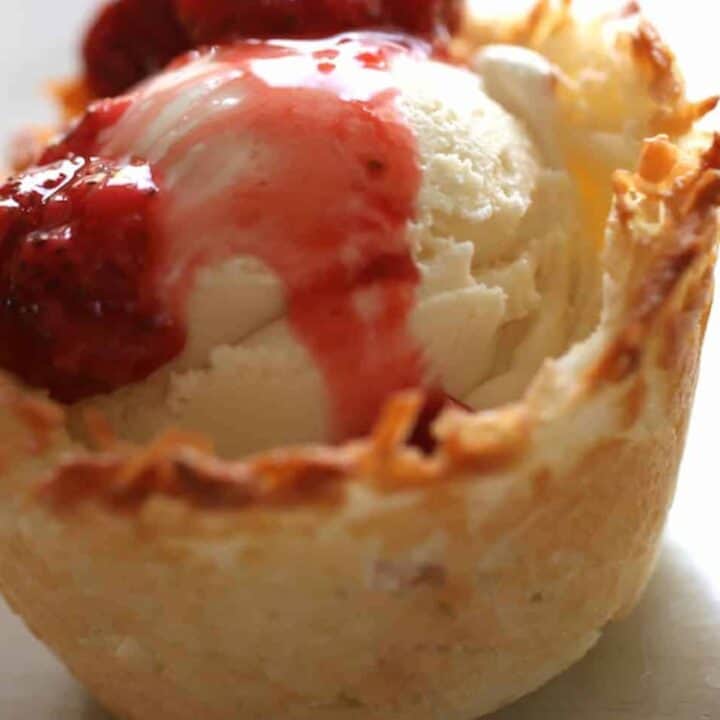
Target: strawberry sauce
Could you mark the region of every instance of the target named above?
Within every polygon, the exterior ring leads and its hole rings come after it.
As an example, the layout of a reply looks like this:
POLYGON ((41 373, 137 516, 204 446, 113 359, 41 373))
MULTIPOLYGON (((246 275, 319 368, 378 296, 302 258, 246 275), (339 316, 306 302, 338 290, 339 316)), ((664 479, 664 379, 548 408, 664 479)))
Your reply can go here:
MULTIPOLYGON (((408 329, 420 277, 407 238, 407 223, 413 218, 421 179, 416 139, 397 106, 398 91, 390 69, 399 58, 425 58, 428 48, 394 36, 364 34, 339 36, 330 40, 247 42, 188 56, 111 107, 118 116, 108 128, 90 113, 84 123, 94 123, 87 153, 114 163, 146 163, 159 190, 152 196, 152 223, 144 225, 152 268, 144 267, 157 284, 152 295, 158 319, 184 317, 196 273, 201 268, 240 255, 257 257, 280 278, 285 290, 288 320, 297 339, 306 347, 325 378, 335 440, 366 433, 389 393, 423 384, 425 368, 420 347, 408 329)), ((47 157, 80 152, 71 136, 47 157)), ((165 343, 154 360, 144 373, 168 362, 165 343)), ((103 343, 93 336, 92 358, 103 352, 103 343)), ((107 372, 103 389, 123 385, 107 372)), ((111 320, 104 329, 110 341, 117 331, 111 320)), ((6 188, 0 196, 11 202, 14 190, 6 188)), ((82 122, 74 131, 76 138, 87 130, 82 122)), ((2 218, 0 213, 0 243, 4 243, 2 218)), ((65 396, 83 396, 83 389, 65 396)))

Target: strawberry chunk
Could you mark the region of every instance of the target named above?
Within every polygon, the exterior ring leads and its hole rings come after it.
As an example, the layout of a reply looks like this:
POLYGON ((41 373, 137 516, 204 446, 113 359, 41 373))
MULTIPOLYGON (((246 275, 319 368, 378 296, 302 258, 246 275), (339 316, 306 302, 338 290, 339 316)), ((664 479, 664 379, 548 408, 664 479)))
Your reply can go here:
POLYGON ((184 331, 158 297, 153 269, 156 244, 152 227, 152 207, 158 192, 150 166, 141 162, 120 162, 71 156, 63 160, 28 171, 0 187, 0 365, 34 386, 46 388, 58 401, 71 402, 141 380, 180 352, 184 344, 184 331))
POLYGON ((122 93, 144 78, 161 69, 175 57, 199 44, 216 44, 244 38, 296 37, 301 38, 329 36, 352 30, 371 29, 399 30, 444 44, 450 35, 458 30, 462 16, 463 0, 114 0, 103 8, 86 36, 83 48, 87 82, 95 96, 113 96, 122 93))
POLYGON ((464 411, 469 413, 473 412, 472 408, 437 388, 427 391, 424 402, 407 444, 417 448, 425 454, 431 454, 437 446, 437 442, 432 430, 434 423, 444 411, 452 409, 464 411))
POLYGON ((462 2, 457 0, 346 0, 175 0, 182 23, 195 41, 201 43, 212 43, 232 37, 316 37, 365 28, 383 28, 400 30, 431 39, 456 30, 460 24, 462 2))
POLYGON ((101 9, 85 38, 82 49, 86 80, 92 93, 98 97, 113 96, 123 92, 141 80, 163 68, 170 60, 190 47, 190 41, 176 14, 173 0, 112 0, 101 9))
POLYGON ((48 146, 40 156, 37 164, 44 165, 75 155, 90 157, 97 155, 100 148, 102 133, 116 125, 132 103, 129 97, 121 97, 96 101, 90 104, 82 117, 72 125, 64 135, 48 146))

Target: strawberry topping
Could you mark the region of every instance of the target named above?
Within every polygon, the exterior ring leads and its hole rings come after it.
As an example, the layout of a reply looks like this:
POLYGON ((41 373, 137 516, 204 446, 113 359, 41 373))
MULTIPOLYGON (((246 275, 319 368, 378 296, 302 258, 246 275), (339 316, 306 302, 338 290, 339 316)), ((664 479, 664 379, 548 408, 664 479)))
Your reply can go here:
POLYGON ((443 412, 451 409, 472 412, 472 408, 437 388, 426 391, 425 400, 417 419, 408 443, 429 455, 434 451, 437 445, 437 440, 433 433, 433 425, 443 412))
POLYGON ((460 27, 463 0, 113 0, 103 8, 86 36, 83 51, 88 85, 95 96, 113 96, 125 91, 141 80, 162 68, 176 56, 200 44, 216 44, 244 38, 316 38, 364 28, 401 30, 442 44, 460 27))
POLYGON ((174 0, 113 0, 103 7, 86 36, 83 45, 86 80, 93 94, 99 97, 116 95, 126 90, 139 81, 163 68, 172 58, 188 49, 188 36, 179 22, 175 11, 174 0))
POLYGON ((156 295, 153 277, 152 207, 158 189, 149 166, 141 162, 119 162, 74 156, 31 170, 0 187, 0 365, 24 379, 29 384, 47 388, 55 399, 70 402, 142 379, 176 355, 184 346, 184 332, 156 295))
POLYGON ((182 23, 194 41, 200 43, 215 43, 223 39, 243 37, 320 37, 360 28, 379 28, 400 30, 429 39, 442 38, 448 32, 457 31, 461 15, 461 3, 455 0, 341 0, 174 0, 182 23))

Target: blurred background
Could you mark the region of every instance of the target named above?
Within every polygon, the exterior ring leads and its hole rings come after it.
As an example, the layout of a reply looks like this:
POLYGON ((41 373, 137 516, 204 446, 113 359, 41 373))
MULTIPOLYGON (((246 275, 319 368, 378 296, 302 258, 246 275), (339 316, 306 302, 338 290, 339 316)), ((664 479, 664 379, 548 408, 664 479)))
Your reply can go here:
MULTIPOLYGON (((672 513, 658 572, 641 607, 627 621, 610 627, 598 648, 580 665, 536 695, 494 716, 492 720, 717 720, 720 716, 720 463, 718 456, 720 416, 720 311, 711 320, 704 355, 700 385, 675 507, 672 513)), ((55 113, 42 91, 50 79, 70 76, 76 67, 76 44, 83 22, 100 0, 73 0, 67 3, 44 0, 4 0, 0 5, 0 143, 3 147, 14 132, 30 123, 52 122, 55 113)), ((108 720, 58 664, 28 633, 0 601, 0 720, 108 720)), ((714 0, 645 0, 641 3, 675 50, 686 72, 692 97, 720 92, 720 44, 717 31, 720 7, 714 0)), ((529 4, 521 0, 471 0, 480 7, 506 12, 529 4)), ((594 11, 607 3, 594 0, 577 3, 594 11)), ((716 113, 709 121, 720 129, 720 115, 716 113)))

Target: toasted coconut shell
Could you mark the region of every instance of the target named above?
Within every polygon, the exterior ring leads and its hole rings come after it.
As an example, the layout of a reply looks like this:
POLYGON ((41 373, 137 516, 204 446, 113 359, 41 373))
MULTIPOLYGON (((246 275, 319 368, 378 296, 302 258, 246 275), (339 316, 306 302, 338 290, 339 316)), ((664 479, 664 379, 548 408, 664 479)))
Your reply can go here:
POLYGON ((393 398, 371 437, 344 447, 285 450, 234 463, 218 460, 203 439, 171 433, 144 448, 117 442, 99 418, 90 418, 96 448, 80 448, 67 436, 61 411, 4 379, 0 386, 0 585, 11 604, 109 710, 128 720, 217 720, 263 718, 290 720, 432 720, 472 720, 533 690, 580 658, 598 639, 605 625, 633 608, 652 571, 666 514, 672 498, 695 384, 703 334, 711 302, 720 198, 720 138, 701 154, 683 149, 664 136, 646 142, 637 173, 617 172, 614 182, 614 203, 604 245, 605 292, 602 321, 592 336, 556 361, 548 361, 518 404, 472 415, 450 410, 437 423, 438 448, 429 457, 406 445, 423 399, 412 393, 393 398))
POLYGON ((394 399, 371 439, 344 448, 285 451, 235 464, 217 461, 197 439, 170 435, 143 449, 117 444, 98 431, 104 450, 92 453, 70 447, 58 410, 4 382, 0 395, 0 419, 6 446, 2 487, 0 581, 12 605, 107 707, 123 718, 184 720, 264 717, 301 719, 374 718, 470 720, 534 689, 583 655, 596 641, 605 625, 632 607, 650 576, 674 486, 693 392, 704 325, 710 305, 720 191, 720 139, 694 164, 664 138, 647 143, 638 174, 618 173, 607 253, 609 279, 604 322, 591 339, 542 371, 522 404, 469 417, 451 412, 439 421, 440 449, 429 459, 404 445, 420 403, 412 394, 394 399))

